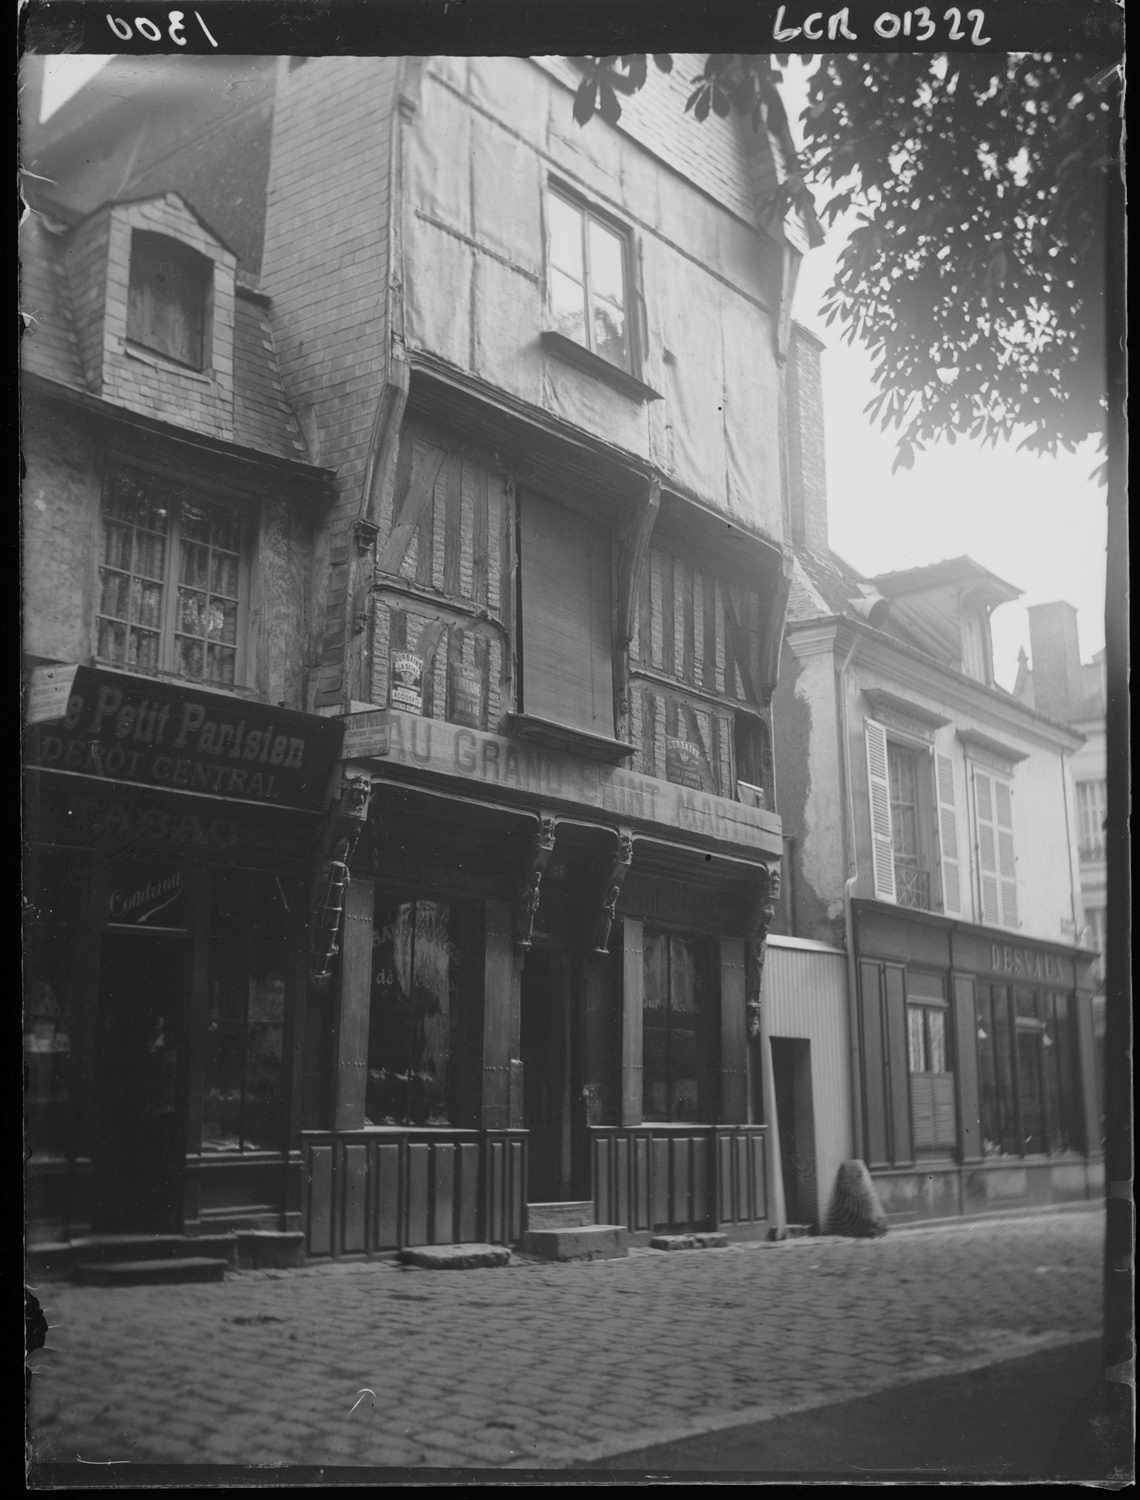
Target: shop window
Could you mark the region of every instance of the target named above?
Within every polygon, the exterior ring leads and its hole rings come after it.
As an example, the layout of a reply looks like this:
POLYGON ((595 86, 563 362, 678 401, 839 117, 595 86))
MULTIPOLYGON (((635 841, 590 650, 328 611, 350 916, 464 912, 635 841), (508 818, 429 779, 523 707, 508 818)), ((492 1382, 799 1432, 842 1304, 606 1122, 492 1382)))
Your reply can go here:
POLYGON ((127 340, 198 371, 204 368, 208 353, 208 318, 214 266, 206 256, 163 235, 137 230, 132 232, 127 321, 127 340))
POLYGON ((365 1111, 367 1125, 444 1125, 461 1123, 464 1059, 477 1054, 472 1043, 478 970, 474 950, 475 912, 467 907, 429 900, 399 901, 379 892, 375 901, 365 1111))
POLYGON ((71 1099, 77 981, 81 948, 80 916, 89 865, 86 857, 74 850, 48 850, 36 847, 29 858, 25 891, 24 977, 25 1149, 30 1162, 68 1157, 71 1153, 71 1099))
POLYGON ((718 983, 717 957, 710 939, 644 929, 643 1048, 643 1118, 647 1121, 710 1121, 716 1118, 718 983))
POLYGON ((548 297, 555 331, 620 370, 636 375, 636 359, 629 287, 629 236, 607 219, 568 196, 552 190, 547 201, 548 297))
POLYGON ((865 727, 872 838, 872 871, 876 898, 906 907, 957 914, 960 904, 960 887, 955 784, 951 757, 934 753, 931 747, 913 745, 889 735, 885 725, 868 718, 865 727))
POLYGON ((981 1120, 984 1150, 987 1156, 1026 1156, 1080 1150, 1082 1137, 1075 1034, 1068 995, 1019 987, 982 985, 978 989, 977 1022, 981 1120))
POLYGON ((247 593, 243 520, 234 509, 207 501, 175 483, 136 471, 117 470, 111 474, 104 490, 95 655, 102 662, 147 673, 167 672, 205 683, 228 687, 238 681, 240 644, 247 593))
POLYGON ((202 1151, 209 1153, 280 1149, 283 1144, 285 1086, 285 1027, 299 913, 299 897, 271 875, 234 871, 220 874, 214 882, 210 977, 203 1080, 202 1151))
POLYGON ((522 713, 528 716, 612 740, 614 732, 613 700, 611 587, 611 547, 609 533, 579 513, 528 491, 519 497, 519 598, 522 713))
POLYGON ((1015 928, 1019 926, 1016 871, 1013 834, 1012 787, 1006 779, 975 766, 972 771, 974 794, 975 834, 981 920, 987 925, 1015 928))
POLYGON ((1080 780, 1076 784, 1077 807, 1079 824, 1079 856, 1082 863, 1095 863, 1105 860, 1105 843, 1104 828, 1107 815, 1107 783, 1104 779, 1080 780))

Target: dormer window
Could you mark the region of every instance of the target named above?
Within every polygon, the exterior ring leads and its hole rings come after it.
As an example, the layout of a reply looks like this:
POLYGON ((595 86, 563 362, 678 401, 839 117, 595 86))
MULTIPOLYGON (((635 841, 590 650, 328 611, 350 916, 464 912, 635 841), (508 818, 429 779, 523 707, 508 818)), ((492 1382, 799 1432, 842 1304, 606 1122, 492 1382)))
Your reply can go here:
POLYGON ((137 229, 132 232, 127 327, 128 341, 197 371, 205 367, 209 353, 208 320, 213 279, 213 264, 207 257, 166 236, 137 229))

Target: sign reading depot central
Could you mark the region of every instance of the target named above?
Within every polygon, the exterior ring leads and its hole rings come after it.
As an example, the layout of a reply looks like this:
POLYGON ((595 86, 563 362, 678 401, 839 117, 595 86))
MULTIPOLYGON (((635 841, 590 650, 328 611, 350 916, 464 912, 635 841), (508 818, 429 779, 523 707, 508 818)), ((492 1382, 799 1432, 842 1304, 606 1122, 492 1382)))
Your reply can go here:
POLYGON ((185 687, 80 667, 59 720, 35 725, 30 730, 29 764, 41 768, 223 798, 306 809, 320 806, 340 750, 343 728, 340 720, 302 714, 185 687))

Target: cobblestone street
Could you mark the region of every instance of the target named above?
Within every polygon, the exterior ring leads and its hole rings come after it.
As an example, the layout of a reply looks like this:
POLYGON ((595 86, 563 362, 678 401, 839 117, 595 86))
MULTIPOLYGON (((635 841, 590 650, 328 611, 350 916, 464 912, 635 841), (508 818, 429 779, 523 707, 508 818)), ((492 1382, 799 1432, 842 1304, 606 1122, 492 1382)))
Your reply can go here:
POLYGON ((388 1262, 319 1265, 293 1271, 233 1273, 221 1285, 120 1289, 46 1283, 35 1288, 50 1327, 46 1348, 32 1355, 32 1459, 73 1463, 256 1464, 555 1468, 739 1422, 832 1402, 1096 1334, 1100 1329, 1103 1216, 1093 1211, 894 1233, 877 1242, 828 1238, 680 1253, 637 1251, 624 1260, 451 1272, 407 1270, 388 1262))

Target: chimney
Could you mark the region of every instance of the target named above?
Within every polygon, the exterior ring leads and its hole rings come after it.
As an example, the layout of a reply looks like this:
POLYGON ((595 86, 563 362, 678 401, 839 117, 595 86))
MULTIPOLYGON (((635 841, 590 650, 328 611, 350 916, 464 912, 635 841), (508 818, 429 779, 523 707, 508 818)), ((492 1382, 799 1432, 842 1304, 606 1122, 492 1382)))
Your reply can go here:
POLYGON ((824 345, 816 336, 798 324, 792 324, 785 370, 786 391, 788 531, 792 545, 803 548, 818 556, 826 556, 829 551, 822 388, 820 355, 824 345))
POLYGON ((1074 712, 1083 696, 1076 609, 1065 601, 1028 607, 1032 664, 1033 702, 1037 711, 1064 721, 1074 712))

